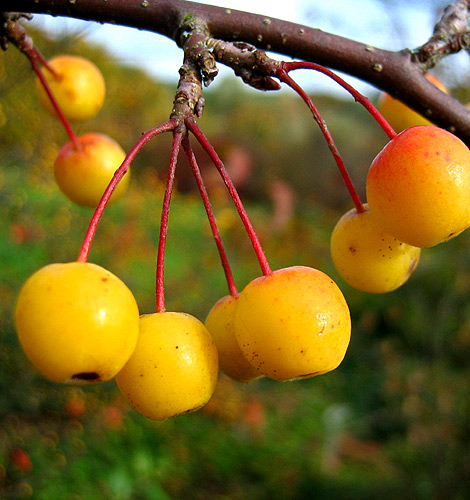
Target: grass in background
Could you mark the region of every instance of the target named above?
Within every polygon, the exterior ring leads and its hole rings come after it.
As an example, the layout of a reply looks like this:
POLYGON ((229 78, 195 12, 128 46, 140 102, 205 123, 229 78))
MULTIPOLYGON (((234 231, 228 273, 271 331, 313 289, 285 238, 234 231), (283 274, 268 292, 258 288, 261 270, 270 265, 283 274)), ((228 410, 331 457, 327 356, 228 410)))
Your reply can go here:
MULTIPOLYGON (((37 375, 18 347, 11 315, 20 286, 33 271, 50 262, 76 259, 91 212, 71 205, 46 178, 26 181, 17 168, 4 167, 0 177, 0 300, 0 498, 115 500, 218 499, 280 500, 314 498, 321 500, 414 499, 464 499, 468 494, 470 425, 468 393, 470 333, 468 234, 426 253, 414 278, 401 290, 385 296, 372 296, 351 290, 336 277, 328 257, 328 235, 337 214, 323 213, 316 207, 304 208, 282 233, 270 231, 270 206, 258 204, 248 206, 274 268, 295 264, 315 265, 332 274, 346 293, 353 315, 353 339, 345 361, 336 372, 292 384, 260 379, 248 385, 235 383, 222 375, 214 399, 201 411, 158 424, 133 412, 120 397, 113 381, 94 387, 77 388, 52 384, 37 375)), ((126 199, 106 211, 90 253, 90 261, 97 262, 121 277, 133 289, 143 313, 154 309, 155 250, 157 241, 162 187, 158 184, 134 182, 126 199)), ((203 319, 214 302, 228 291, 203 209, 197 196, 176 194, 171 209, 166 274, 168 309, 187 311, 203 319)), ((240 288, 261 272, 235 214, 228 203, 220 200, 214 209, 220 216, 221 228, 240 288)))

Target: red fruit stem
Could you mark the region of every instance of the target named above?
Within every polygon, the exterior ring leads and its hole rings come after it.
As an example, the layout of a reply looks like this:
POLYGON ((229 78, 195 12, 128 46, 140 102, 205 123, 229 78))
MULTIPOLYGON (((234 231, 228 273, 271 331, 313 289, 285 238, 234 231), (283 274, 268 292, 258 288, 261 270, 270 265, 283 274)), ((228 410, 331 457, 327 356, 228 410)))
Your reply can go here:
POLYGON ((42 66, 46 69, 52 74, 54 78, 58 80, 60 77, 58 73, 52 67, 47 60, 39 50, 35 48, 33 48, 38 59, 42 66))
POLYGON ((39 79, 65 130, 71 142, 73 143, 76 150, 81 150, 82 147, 76 135, 56 100, 45 77, 42 72, 40 66, 42 64, 57 78, 56 74, 53 70, 47 63, 44 58, 37 49, 34 48, 27 52, 27 53, 33 69, 39 79))
POLYGON ((87 261, 91 245, 95 235, 97 227, 107 204, 116 187, 128 170, 132 162, 137 154, 148 141, 153 137, 159 134, 173 130, 176 125, 176 120, 171 120, 142 134, 142 136, 129 152, 119 168, 115 172, 100 201, 96 208, 88 227, 77 260, 82 263, 87 261))
POLYGON ((209 221, 211 229, 219 254, 226 279, 230 295, 234 296, 238 295, 238 292, 227 256, 220 234, 205 185, 194 152, 192 148, 187 133, 183 140, 183 146, 194 175, 209 221))
POLYGON ((215 150, 211 144, 197 124, 194 118, 187 118, 185 121, 186 125, 207 153, 219 172, 235 205, 249 237, 260 265, 263 274, 267 275, 271 273, 270 267, 259 240, 249 218, 237 191, 223 163, 215 150))
POLYGON ((164 276, 164 266, 166 242, 168 229, 169 212, 174 183, 176 166, 179 152, 183 136, 183 132, 179 129, 175 129, 173 139, 168 172, 161 216, 160 231, 158 246, 156 278, 156 313, 165 312, 164 276))
POLYGON ((344 163, 326 123, 321 116, 319 112, 311 99, 301 87, 290 77, 285 69, 280 68, 276 75, 280 80, 289 86, 300 95, 311 111, 315 120, 319 126, 322 133, 338 167, 347 189, 350 195, 357 212, 360 213, 365 211, 364 207, 351 179, 348 171, 344 163))
POLYGON ((397 134, 395 131, 368 98, 363 95, 339 76, 332 71, 325 67, 315 63, 296 61, 292 62, 282 62, 282 68, 287 72, 297 69, 311 69, 322 73, 331 78, 352 95, 356 102, 360 103, 372 116, 381 127, 390 139, 393 139, 397 134))

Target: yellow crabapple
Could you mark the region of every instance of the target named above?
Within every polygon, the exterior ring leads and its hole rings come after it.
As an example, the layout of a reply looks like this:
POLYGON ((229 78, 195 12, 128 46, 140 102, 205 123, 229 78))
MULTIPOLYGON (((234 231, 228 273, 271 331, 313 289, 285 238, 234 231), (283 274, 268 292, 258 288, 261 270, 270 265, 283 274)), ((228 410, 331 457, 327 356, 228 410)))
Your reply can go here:
MULTIPOLYGON (((67 119, 77 121, 84 121, 92 118, 99 112, 103 104, 106 92, 105 81, 100 71, 95 64, 83 57, 71 55, 60 55, 49 60, 48 64, 53 71, 53 73, 46 68, 43 69, 43 74, 59 106, 67 119)), ((36 79, 36 88, 39 100, 46 110, 54 114, 55 112, 50 100, 39 79, 36 79)))
MULTIPOLYGON (((386 93, 382 93, 378 102, 378 108, 381 113, 394 130, 398 133, 413 126, 424 125, 432 125, 432 123, 426 118, 410 108, 399 100, 392 97, 386 93)), ((445 93, 449 93, 448 90, 438 78, 427 73, 426 78, 438 88, 445 93)))
POLYGON ((237 340, 241 350, 249 362, 270 378, 283 381, 306 378, 325 373, 338 367, 345 355, 350 340, 351 322, 348 306, 341 291, 331 278, 319 270, 303 266, 293 266, 269 273, 250 282, 240 293, 235 312, 235 328, 237 340))
POLYGON ((333 262, 338 272, 346 282, 356 289, 371 293, 386 293, 396 289, 406 282, 416 267, 419 261, 421 249, 402 242, 385 232, 365 203, 363 212, 359 212, 355 209, 350 210, 339 219, 331 235, 330 248, 333 262))
POLYGON ((205 322, 205 325, 215 342, 219 356, 219 365, 222 371, 233 379, 242 382, 248 382, 253 380, 262 376, 258 369, 249 363, 241 351, 236 338, 234 326, 234 316, 238 298, 238 295, 227 295, 216 302, 209 312, 205 322))
POLYGON ((15 324, 20 343, 26 355, 39 372, 52 381, 62 383, 83 384, 106 381, 115 376, 128 360, 136 346, 139 330, 139 313, 137 304, 131 291, 118 277, 96 264, 80 262, 50 264, 36 271, 24 284, 19 294, 15 311, 15 324))
MULTIPOLYGON (((95 208, 99 202, 114 174, 125 158, 126 154, 120 145, 113 139, 105 134, 97 133, 87 133, 77 137, 81 148, 77 148, 73 141, 67 142, 60 150, 54 164, 54 176, 57 184, 62 192, 73 202, 82 206, 95 208)), ((130 169, 118 184, 109 201, 110 204, 119 200, 127 190, 130 178, 130 169)))
POLYGON ((401 241, 417 247, 430 247, 454 237, 466 229, 470 224, 470 150, 460 139, 446 130, 433 126, 418 126, 407 129, 392 139, 374 159, 368 173, 366 187, 369 209, 385 231, 401 241))
POLYGON ((218 377, 218 353, 213 340, 203 323, 189 314, 177 312, 159 312, 141 316, 139 340, 134 352, 124 367, 115 378, 120 391, 127 399, 132 407, 141 414, 151 419, 162 420, 195 411, 204 406, 210 399, 215 389, 218 377))

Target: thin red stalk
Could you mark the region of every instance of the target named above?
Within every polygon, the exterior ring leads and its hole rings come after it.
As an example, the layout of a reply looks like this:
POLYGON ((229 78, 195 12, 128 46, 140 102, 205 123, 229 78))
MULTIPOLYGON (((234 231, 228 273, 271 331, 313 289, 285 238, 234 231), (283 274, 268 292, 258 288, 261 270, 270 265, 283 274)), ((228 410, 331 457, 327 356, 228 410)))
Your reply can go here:
POLYGON ((168 227, 170 204, 174 185, 175 171, 183 134, 180 130, 175 130, 173 138, 172 147, 165 191, 162 210, 160 226, 160 232, 158 246, 156 280, 156 312, 165 312, 164 276, 164 269, 165 251, 168 227))
POLYGON ((238 292, 227 256, 220 234, 205 185, 193 150, 190 144, 188 136, 186 134, 183 141, 183 146, 194 175, 209 221, 211 229, 219 254, 226 279, 230 295, 234 296, 238 295, 238 292))
POLYGON ((263 274, 266 275, 271 273, 270 267, 259 240, 249 218, 236 189, 223 163, 217 153, 193 118, 187 118, 185 122, 187 126, 207 153, 218 170, 236 207, 242 221, 249 237, 259 262, 263 274))
POLYGON ((315 120, 318 124, 337 165, 340 171, 342 177, 350 195, 357 212, 364 212, 364 207, 356 190, 346 167, 339 152, 332 136, 325 122, 311 99, 305 92, 288 74, 285 70, 281 69, 276 75, 280 80, 289 86, 300 95, 311 111, 315 120))
POLYGON ((45 77, 41 71, 40 64, 46 64, 46 68, 55 75, 55 72, 47 64, 42 55, 34 48, 27 53, 33 69, 40 81, 45 91, 69 138, 77 150, 81 150, 81 145, 76 134, 75 133, 72 128, 56 100, 45 77))
POLYGON ((286 72, 297 69, 311 69, 322 73, 331 78, 352 95, 356 102, 360 103, 372 116, 381 127, 390 139, 393 139, 397 134, 395 131, 368 98, 363 95, 339 76, 329 69, 318 64, 314 63, 299 61, 295 61, 291 62, 284 62, 282 66, 286 72))
POLYGON ((54 77, 54 78, 58 79, 60 78, 58 74, 43 55, 37 48, 33 48, 33 50, 41 65, 51 73, 54 77))
POLYGON ((130 165, 137 154, 148 141, 153 137, 161 133, 170 131, 175 128, 176 122, 171 120, 142 134, 141 138, 133 147, 127 155, 120 167, 116 171, 105 191, 93 215, 84 238, 77 260, 80 262, 87 262, 89 251, 96 232, 97 227, 107 204, 116 187, 128 170, 130 165))

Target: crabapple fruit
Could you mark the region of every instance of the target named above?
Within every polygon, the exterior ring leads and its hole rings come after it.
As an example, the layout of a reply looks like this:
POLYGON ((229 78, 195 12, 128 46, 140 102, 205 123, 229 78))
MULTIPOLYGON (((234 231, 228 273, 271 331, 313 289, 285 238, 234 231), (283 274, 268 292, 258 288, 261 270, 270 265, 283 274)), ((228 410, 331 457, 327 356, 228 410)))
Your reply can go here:
MULTIPOLYGON (((378 108, 381 113, 394 130, 398 133, 413 126, 422 125, 432 125, 432 123, 426 118, 410 108, 399 100, 392 97, 386 93, 382 93, 378 102, 378 108)), ((432 75, 428 74, 425 75, 427 79, 443 92, 448 93, 448 90, 439 79, 432 75)))
POLYGON ((116 377, 118 388, 136 411, 151 419, 162 420, 198 410, 208 402, 214 392, 218 377, 218 353, 214 342, 203 323, 189 314, 176 312, 158 312, 141 316, 139 340, 132 356, 116 377))
MULTIPOLYGON (((66 118, 70 120, 83 121, 90 119, 98 113, 102 106, 105 98, 106 90, 104 78, 97 66, 87 59, 79 56, 67 55, 61 55, 51 59, 48 63, 53 72, 46 68, 43 73, 53 95, 66 118)), ((55 110, 39 79, 36 79, 36 88, 39 100, 46 110, 55 115, 55 110)))
POLYGON ((355 209, 350 210, 339 219, 331 235, 330 248, 333 262, 338 272, 348 284, 359 290, 371 293, 386 293, 396 289, 406 282, 416 267, 420 257, 421 249, 402 242, 386 233, 365 204, 363 212, 359 212, 355 209))
POLYGON ((253 380, 262 376, 262 373, 249 363, 241 351, 236 338, 234 327, 234 316, 238 298, 238 295, 228 295, 218 300, 209 312, 205 322, 205 325, 215 342, 219 356, 219 365, 222 371, 233 379, 242 382, 248 382, 253 380))
POLYGON ((430 247, 454 237, 466 229, 470 224, 470 150, 460 139, 446 130, 433 126, 418 126, 407 129, 392 139, 374 159, 368 173, 366 187, 368 205, 370 210, 383 230, 401 241, 417 247, 430 247))
POLYGON ((267 376, 273 379, 282 381, 306 378, 325 373, 335 369, 343 359, 350 341, 351 321, 348 306, 341 291, 331 278, 319 270, 303 266, 293 266, 269 273, 250 282, 240 293, 235 311, 234 321, 237 340, 241 350, 249 362, 267 376))
MULTIPOLYGON (((79 150, 71 140, 60 149, 54 165, 54 174, 56 182, 60 189, 70 200, 79 205, 93 208, 97 206, 103 194, 111 180, 115 172, 122 163, 126 156, 125 152, 117 142, 107 135, 99 133, 87 133, 78 137, 80 148, 79 150)), ((117 185, 109 201, 110 204, 118 201, 126 192, 130 178, 130 170, 125 175, 117 185)))
POLYGON ((139 330, 139 313, 137 304, 131 291, 117 276, 97 265, 85 262, 52 263, 38 270, 25 282, 18 296, 15 313, 15 322, 19 341, 26 355, 39 372, 51 381, 63 383, 85 384, 109 380, 124 366, 136 346, 139 330))

